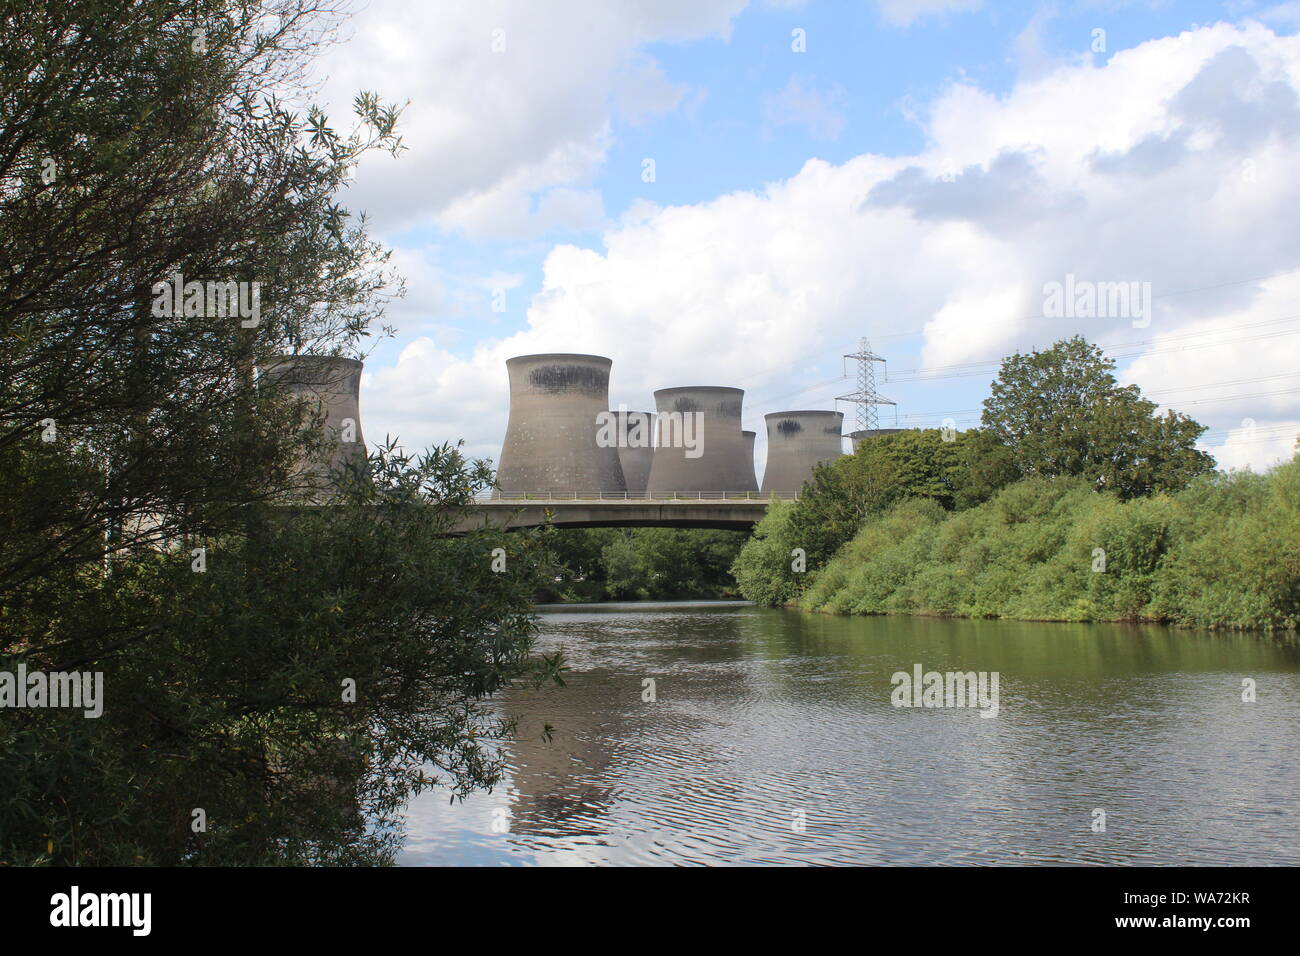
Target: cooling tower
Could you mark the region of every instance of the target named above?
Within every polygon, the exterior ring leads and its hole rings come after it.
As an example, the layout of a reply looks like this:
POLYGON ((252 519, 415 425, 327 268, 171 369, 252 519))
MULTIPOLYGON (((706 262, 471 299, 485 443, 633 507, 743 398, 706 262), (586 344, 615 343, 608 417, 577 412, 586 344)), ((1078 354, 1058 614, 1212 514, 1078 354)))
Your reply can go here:
POLYGON ((746 465, 741 422, 742 388, 695 386, 660 389, 655 392, 657 411, 656 445, 649 481, 650 496, 667 496, 678 493, 735 492, 746 490, 753 479, 752 464, 746 465))
POLYGON ((852 446, 855 452, 860 442, 865 439, 877 437, 882 435, 898 433, 904 430, 900 428, 877 428, 879 429, 861 430, 851 432, 849 436, 852 442, 852 446))
POLYGON ((299 464, 299 474, 312 480, 318 487, 329 484, 322 480, 352 463, 364 468, 367 457, 359 412, 359 390, 363 362, 339 357, 300 355, 279 357, 261 368, 262 380, 271 385, 282 387, 291 395, 308 401, 310 411, 317 416, 324 414, 323 427, 329 450, 328 457, 317 460, 303 459, 299 464))
POLYGON ((749 466, 748 473, 747 487, 741 490, 757 492, 759 488, 754 467, 754 455, 756 432, 745 430, 741 432, 744 440, 744 450, 745 459, 749 466))
POLYGON ((640 497, 647 493, 650 472, 652 467, 655 414, 648 412, 614 411, 621 439, 618 454, 628 495, 640 497))
POLYGON ((588 494, 626 491, 616 443, 597 442, 598 431, 608 416, 608 383, 612 360, 600 356, 577 354, 539 354, 513 357, 506 361, 510 385, 510 413, 503 443, 494 496, 561 494, 588 494))
POLYGON ((842 439, 841 432, 843 416, 842 412, 819 410, 801 410, 770 413, 765 416, 768 442, 767 461, 762 487, 762 492, 789 495, 798 494, 804 483, 810 479, 817 464, 842 456, 842 439))

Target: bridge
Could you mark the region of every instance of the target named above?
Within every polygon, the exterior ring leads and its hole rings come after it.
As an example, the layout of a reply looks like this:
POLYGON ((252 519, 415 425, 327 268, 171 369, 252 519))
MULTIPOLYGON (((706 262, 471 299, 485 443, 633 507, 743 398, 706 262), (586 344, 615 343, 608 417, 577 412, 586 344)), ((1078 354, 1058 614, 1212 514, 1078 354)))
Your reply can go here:
POLYGON ((560 528, 628 527, 707 528, 729 530, 748 530, 765 515, 770 496, 795 500, 795 496, 765 495, 755 492, 695 492, 656 497, 626 493, 580 493, 518 495, 476 498, 474 513, 462 519, 455 530, 460 533, 491 525, 513 530, 535 527, 548 523, 560 528))

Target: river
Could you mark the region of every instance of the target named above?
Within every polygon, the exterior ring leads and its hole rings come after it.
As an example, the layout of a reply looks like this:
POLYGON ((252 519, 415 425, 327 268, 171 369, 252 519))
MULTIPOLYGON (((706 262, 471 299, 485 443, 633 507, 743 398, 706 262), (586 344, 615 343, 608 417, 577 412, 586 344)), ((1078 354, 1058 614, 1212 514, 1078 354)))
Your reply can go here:
POLYGON ((568 606, 543 610, 539 650, 565 652, 567 687, 512 689, 498 703, 519 722, 519 738, 507 746, 509 772, 501 787, 451 806, 445 794, 423 793, 408 809, 402 864, 555 865, 591 864, 1300 864, 1300 649, 1294 639, 1143 627, 813 615, 735 603, 568 606), (998 673, 998 713, 985 718, 978 707, 895 707, 891 676, 922 671, 998 673), (1253 681, 1257 700, 1243 701, 1243 680, 1253 681), (545 722, 555 728, 551 743, 541 737, 545 722))

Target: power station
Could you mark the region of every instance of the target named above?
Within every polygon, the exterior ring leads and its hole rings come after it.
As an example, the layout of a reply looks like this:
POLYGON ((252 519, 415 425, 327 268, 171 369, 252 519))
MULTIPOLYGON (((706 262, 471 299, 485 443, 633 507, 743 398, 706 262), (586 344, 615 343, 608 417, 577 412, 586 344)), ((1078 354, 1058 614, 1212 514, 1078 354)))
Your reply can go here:
POLYGON ((623 472, 625 485, 629 496, 640 497, 646 495, 654 454, 653 445, 656 415, 649 412, 628 411, 620 409, 611 413, 618 438, 618 455, 623 472))
POLYGON ((769 413, 765 416, 768 443, 767 460, 761 492, 788 495, 798 494, 805 482, 809 480, 818 464, 842 456, 842 431, 843 413, 816 409, 769 413))
MULTIPOLYGON (((609 410, 610 358, 569 352, 514 356, 506 361, 510 392, 509 413, 493 498, 548 496, 655 498, 757 493, 797 496, 818 465, 842 456, 842 412, 823 410, 793 410, 766 414, 767 460, 761 487, 755 473, 755 432, 741 429, 744 390, 726 386, 683 386, 655 390, 655 413, 609 410)), ((328 486, 328 475, 350 464, 365 466, 366 450, 360 422, 359 393, 363 362, 349 358, 303 355, 279 357, 261 368, 262 379, 310 402, 311 411, 322 421, 329 446, 320 460, 299 462, 299 473, 317 487, 328 486)), ((852 432, 854 449, 864 439, 900 430, 874 427, 852 432)))
MULTIPOLYGON (((506 361, 510 390, 509 414, 493 498, 564 497, 658 498, 731 495, 749 493, 798 495, 818 465, 843 456, 843 414, 837 411, 803 409, 766 414, 767 460, 761 486, 755 475, 755 432, 741 429, 744 389, 726 386, 680 386, 655 390, 655 412, 613 411, 609 409, 611 358, 570 352, 515 356, 506 361)), ((870 375, 856 394, 841 397, 874 411, 874 404, 890 403, 876 393, 870 375)), ((854 448, 863 439, 898 431, 890 428, 860 428, 851 434, 854 448)), ((882 358, 871 353, 864 341, 861 352, 852 356, 868 368, 882 358)))
POLYGON ((754 467, 754 460, 756 432, 745 429, 742 433, 744 440, 744 453, 745 459, 748 464, 747 479, 747 487, 741 490, 758 492, 759 488, 754 467))
POLYGON ((736 492, 745 490, 752 475, 752 454, 747 465, 741 425, 743 389, 723 386, 687 386, 659 389, 654 393, 657 411, 656 445, 648 488, 650 497, 664 497, 676 494, 736 492))
POLYGON ((900 428, 876 428, 874 429, 860 430, 854 431, 849 434, 854 452, 862 440, 873 438, 884 435, 897 433, 905 430, 900 428))
MULTIPOLYGON (((798 495, 819 464, 842 456, 843 413, 826 410, 792 410, 767 414, 767 462, 761 487, 755 471, 755 432, 741 429, 744 389, 726 386, 680 386, 655 390, 655 413, 609 409, 610 358, 570 352, 515 356, 506 361, 510 390, 509 417, 493 497, 595 496, 664 498, 752 493, 798 495)), ((875 429, 854 433, 854 442, 890 430, 875 429)))
POLYGON ((618 449, 614 444, 597 441, 600 424, 609 407, 608 394, 611 360, 602 356, 562 353, 516 356, 506 361, 510 390, 509 418, 498 469, 494 497, 557 493, 588 494, 625 493, 626 486, 618 449))
POLYGON ((367 458, 359 410, 359 391, 363 363, 358 360, 339 357, 301 355, 279 357, 261 368, 261 380, 269 385, 281 387, 294 397, 307 400, 310 413, 322 419, 326 440, 330 443, 328 455, 317 460, 300 460, 297 473, 320 488, 329 486, 330 476, 349 466, 364 468, 367 458))

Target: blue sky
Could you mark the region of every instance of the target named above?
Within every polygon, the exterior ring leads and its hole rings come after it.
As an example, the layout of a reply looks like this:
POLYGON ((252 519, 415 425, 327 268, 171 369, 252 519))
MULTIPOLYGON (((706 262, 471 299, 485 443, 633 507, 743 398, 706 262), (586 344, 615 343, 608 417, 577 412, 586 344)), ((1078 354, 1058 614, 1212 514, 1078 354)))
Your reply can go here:
POLYGON ((1264 467, 1286 455, 1300 427, 1299 333, 1300 271, 1293 170, 1300 167, 1300 4, 1082 2, 662 0, 424 3, 373 0, 352 21, 352 38, 325 59, 327 100, 343 104, 360 87, 409 104, 404 121, 408 152, 365 161, 346 203, 368 211, 411 291, 389 316, 399 333, 369 355, 362 399, 363 426, 371 442, 389 432, 416 446, 464 438, 471 453, 495 458, 506 422, 505 356, 536 351, 591 351, 614 358, 610 403, 650 408, 653 388, 691 383, 745 387, 747 427, 761 431, 765 411, 835 407, 843 354, 868 335, 896 378, 879 388, 898 401, 902 424, 974 423, 997 357, 1077 332, 1113 349, 1125 377, 1212 427, 1205 441, 1223 465, 1264 467), (1150 283, 1156 303, 1148 325, 1118 315, 1065 321, 1043 314, 1044 284, 1072 275, 1086 281, 1150 283), (792 50, 792 31, 803 31, 805 51, 792 50))

